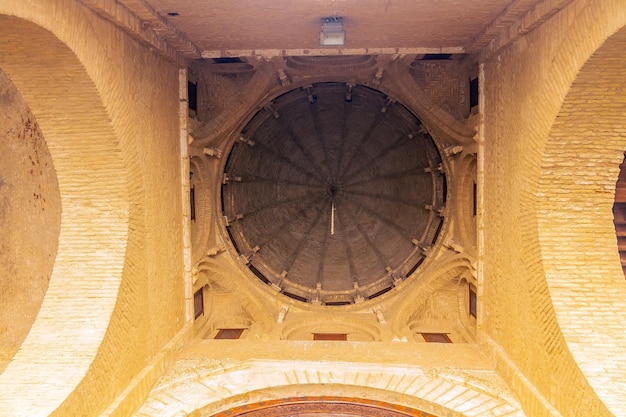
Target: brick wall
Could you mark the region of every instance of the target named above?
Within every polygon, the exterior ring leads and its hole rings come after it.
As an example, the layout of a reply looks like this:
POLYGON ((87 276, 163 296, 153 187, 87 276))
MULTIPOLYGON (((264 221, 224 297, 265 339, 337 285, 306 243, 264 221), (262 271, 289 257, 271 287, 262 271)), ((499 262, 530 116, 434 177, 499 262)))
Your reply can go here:
POLYGON ((626 29, 622 29, 604 43, 583 66, 567 95, 551 131, 546 145, 537 192, 537 222, 545 272, 557 319, 572 355, 593 389, 615 415, 626 414, 623 394, 626 390, 626 326, 623 319, 626 309, 626 286, 618 254, 612 210, 616 182, 626 146, 626 79, 624 75, 623 60, 626 49, 626 29))
MULTIPOLYGON (((593 73, 584 81, 575 75, 593 52, 616 30, 626 22, 622 1, 578 1, 563 10, 538 29, 520 38, 506 49, 490 57, 485 64, 485 204, 484 208, 485 274, 483 285, 483 330, 503 351, 490 350, 497 367, 515 389, 528 415, 624 415, 626 408, 614 396, 623 391, 624 369, 617 367, 609 370, 601 363, 620 361, 619 341, 610 342, 612 337, 623 338, 624 328, 608 315, 621 316, 625 308, 605 295, 617 289, 606 285, 621 274, 610 209, 623 143, 608 145, 602 135, 595 135, 598 124, 590 122, 606 109, 585 104, 590 90, 613 89, 618 93, 598 100, 606 104, 623 95, 621 88, 609 79, 604 86, 586 83, 599 75, 593 73), (577 93, 577 82, 586 87, 577 93), (605 374, 603 383, 595 377, 605 374), (600 339, 594 334, 602 327, 600 339)), ((615 138, 615 117, 609 121, 615 138)))
POLYGON ((408 343, 368 343, 358 342, 249 340, 246 344, 233 340, 206 340, 193 345, 182 354, 167 378, 162 379, 134 417, 171 417, 185 415, 209 416, 232 407, 258 401, 295 395, 341 395, 382 400, 442 416, 459 417, 463 416, 524 417, 519 404, 510 394, 487 360, 476 346, 465 344, 421 344, 419 351, 410 348, 408 343), (279 354, 281 361, 275 359, 279 354))
MULTIPOLYGON (((0 12, 22 17, 3 17, 1 26, 3 50, 1 66, 15 83, 38 120, 57 169, 63 209, 58 253, 48 291, 39 316, 21 350, 0 378, 3 394, 0 415, 49 415, 57 407, 56 415, 95 415, 109 405, 131 381, 184 326, 179 134, 178 107, 178 69, 75 2, 63 1, 36 5, 11 0, 0 5, 0 12)), ((141 404, 143 391, 137 390, 123 406, 132 408, 135 400, 141 404)))
POLYGON ((0 373, 5 368, 17 351, 28 333, 36 317, 47 289, 56 256, 60 226, 61 204, 58 185, 52 159, 36 120, 17 89, 4 72, 0 71, 0 231, 0 291, 2 298, 0 305, 0 373))

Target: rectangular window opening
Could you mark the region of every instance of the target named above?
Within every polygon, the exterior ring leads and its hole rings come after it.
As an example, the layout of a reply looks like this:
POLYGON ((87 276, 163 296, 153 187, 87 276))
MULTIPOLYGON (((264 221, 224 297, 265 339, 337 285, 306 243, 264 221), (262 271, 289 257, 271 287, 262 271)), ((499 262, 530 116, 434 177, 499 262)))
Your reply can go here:
POLYGON ((308 299, 304 297, 294 294, 287 292, 283 292, 283 294, 293 299, 303 302, 308 302, 308 299))
POLYGON ((407 272, 406 276, 409 277, 413 274, 416 270, 424 261, 426 257, 424 256, 422 256, 412 268, 407 272))
POLYGON ((239 57, 221 57, 219 58, 212 58, 213 63, 218 64, 224 64, 239 63, 243 63, 244 61, 239 57))
POLYGON ((473 108, 479 105, 479 89, 478 78, 474 78, 470 80, 469 90, 470 96, 470 108, 473 108))
POLYGON ((443 54, 424 54, 421 59, 422 60, 447 60, 451 59, 452 55, 453 54, 445 54, 441 53, 443 54))
POLYGON ((204 307, 203 298, 203 290, 202 288, 200 289, 194 293, 194 305, 195 319, 197 319, 201 316, 202 316, 204 312, 203 307, 204 307))
POLYGON ((386 288, 385 288, 369 296, 370 299, 375 298, 392 290, 394 288, 391 286, 386 288))
POLYGON ((477 317, 477 297, 476 290, 474 286, 470 284, 469 289, 469 315, 475 318, 477 317))
POLYGON ((347 334, 345 333, 313 333, 313 340, 326 341, 347 341, 347 334))
POLYGON ((267 284, 271 284, 271 281, 259 270, 251 263, 248 266, 249 269, 260 279, 265 283, 267 284))
POLYGON ((226 229, 230 239, 234 247, 238 254, 239 252, 240 254, 236 241, 235 241, 231 231, 229 227, 226 228, 226 229))
POLYGON ((477 213, 477 184, 475 180, 473 183, 473 202, 472 200, 473 208, 473 216, 476 217, 477 213))
POLYGON ((352 303, 349 301, 328 301, 330 302, 326 302, 325 305, 330 306, 340 306, 349 305, 352 303))
POLYGON ((426 342, 433 343, 452 343, 451 339, 450 339, 446 333, 421 333, 422 336, 426 342))
POLYGON ((244 331, 245 329, 238 328, 236 329, 219 329, 217 333, 214 338, 215 339, 239 339, 244 331))
POLYGON ((188 106, 189 110, 193 111, 193 115, 195 116, 195 112, 197 112, 197 84, 188 81, 188 106))
POLYGON ((195 221, 196 219, 195 206, 195 191, 193 186, 191 187, 190 188, 190 216, 192 221, 195 221))

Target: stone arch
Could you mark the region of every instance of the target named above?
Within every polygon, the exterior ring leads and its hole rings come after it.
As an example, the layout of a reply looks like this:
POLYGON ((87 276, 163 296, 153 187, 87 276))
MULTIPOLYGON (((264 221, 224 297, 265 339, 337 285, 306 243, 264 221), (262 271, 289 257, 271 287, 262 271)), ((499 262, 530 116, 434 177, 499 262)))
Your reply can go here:
MULTIPOLYGON (((599 387, 579 364, 583 350, 571 343, 572 337, 585 335, 587 344, 595 344, 589 321, 579 321, 575 324, 564 316, 579 310, 572 318, 592 314, 594 287, 591 276, 581 281, 577 288, 579 305, 559 295, 563 285, 573 287, 577 285, 572 278, 581 276, 561 267, 575 268, 578 264, 565 265, 565 259, 574 256, 585 262, 590 258, 568 242, 576 229, 583 227, 588 217, 571 219, 566 227, 556 228, 555 220, 562 216, 563 196, 549 188, 558 181, 550 165, 558 155, 550 149, 558 140, 550 135, 566 97, 580 70, 592 54, 625 23, 623 2, 608 0, 600 3, 588 2, 569 6, 539 27, 487 59, 482 69, 484 93, 485 139, 493 140, 495 146, 485 146, 485 169, 484 218, 479 220, 478 228, 485 231, 484 275, 479 274, 479 295, 484 301, 479 309, 478 340, 492 355, 494 365, 520 398, 525 398, 525 409, 534 414, 559 412, 565 415, 578 415, 591 410, 594 415, 623 415, 625 411, 610 413, 607 397, 621 394, 622 387, 607 381, 599 387), (559 39, 539 53, 539 47, 545 39, 559 39), (533 389, 511 370, 516 368, 533 384, 533 389), (516 330, 502 332, 504 325, 516 330), (589 288, 590 298, 583 295, 589 288), (547 253, 546 243, 552 246, 547 253), (604 390, 612 395, 599 394, 604 390)), ((607 220, 614 240, 615 234, 609 207, 607 220)), ((576 147, 576 138, 561 138, 576 147)), ((608 194, 612 194, 617 176, 617 170, 608 194)), ((616 266, 619 271, 617 250, 614 242, 616 266)))
POLYGON ((62 207, 58 249, 48 289, 38 316, 21 348, 0 378, 3 394, 0 408, 8 415, 48 415, 69 395, 84 376, 95 356, 102 341, 113 310, 122 276, 129 215, 124 177, 119 175, 124 166, 117 138, 96 86, 72 50, 54 34, 38 25, 17 17, 0 15, 0 37, 3 49, 0 66, 17 87, 34 114, 50 151, 57 175, 62 207), (42 383, 54 380, 54 385, 42 383), (92 163, 95 155, 99 164, 92 163))
MULTIPOLYGON (((192 259, 194 264, 199 262, 206 253, 206 248, 203 242, 210 242, 214 234, 214 225, 215 209, 211 207, 210 200, 211 190, 206 160, 200 156, 195 155, 190 158, 190 192, 193 192, 193 216, 191 224, 192 259)), ((192 198, 190 194, 190 202, 192 198)))
POLYGON ((277 309, 259 297, 255 295, 254 289, 247 286, 238 284, 233 277, 240 273, 237 266, 230 262, 222 262, 206 256, 196 267, 199 278, 195 286, 207 286, 207 296, 211 303, 211 312, 209 321, 209 328, 214 330, 215 325, 224 324, 248 323, 243 327, 249 327, 254 335, 264 334, 270 331, 274 324, 273 310, 277 309), (230 304, 230 309, 221 309, 217 308, 218 300, 220 296, 223 304, 230 304))
POLYGON ((457 288, 457 294, 459 318, 463 328, 466 329, 468 336, 468 340, 472 340, 476 338, 477 320, 477 314, 473 315, 470 311, 470 288, 474 294, 474 307, 478 312, 478 308, 476 295, 476 280, 469 269, 461 273, 456 284, 457 288))
POLYGON ((456 180, 455 195, 454 199, 456 203, 454 207, 457 221, 454 228, 458 231, 460 241, 458 243, 462 246, 465 251, 474 256, 476 252, 476 225, 477 203, 476 199, 477 185, 477 159, 476 154, 463 154, 455 164, 456 180))
POLYGON ((626 343, 626 326, 622 319, 626 311, 623 301, 626 297, 626 287, 619 259, 612 211, 616 181, 626 145, 626 132, 624 128, 624 116, 626 83, 622 66, 626 44, 626 27, 620 30, 601 43, 580 69, 569 89, 549 134, 544 152, 537 192, 537 224, 544 270, 557 320, 570 352, 591 386, 614 414, 621 415, 626 412, 622 394, 626 389, 623 347, 626 343))
POLYGON ((411 57, 409 56, 404 59, 398 60, 391 63, 390 67, 394 68, 394 71, 389 71, 388 78, 388 83, 394 91, 394 96, 402 100, 404 104, 417 114, 433 134, 436 140, 466 145, 472 143, 475 131, 462 122, 458 120, 445 109, 434 102, 424 90, 418 84, 409 72, 410 64, 409 60, 411 57))
POLYGON ((188 369, 178 369, 176 379, 162 382, 152 393, 150 397, 136 415, 150 415, 162 417, 211 415, 230 408, 264 400, 294 396, 338 396, 369 398, 414 408, 437 415, 456 417, 482 415, 520 417, 524 415, 517 401, 489 381, 461 372, 400 367, 356 364, 343 364, 337 367, 337 362, 299 361, 277 364, 272 361, 252 360, 241 363, 219 363, 220 372, 215 372, 215 364, 205 360, 190 360, 182 364, 188 369))
MULTIPOLYGON (((471 264, 469 259, 463 254, 450 254, 443 255, 431 268, 430 273, 417 283, 411 286, 406 288, 406 295, 393 308, 393 317, 397 319, 393 329, 395 334, 405 334, 411 325, 418 307, 421 306, 429 300, 430 292, 435 293, 436 291, 446 289, 457 293, 457 287, 460 276, 471 275, 471 264)), ((452 311, 457 311, 456 306, 452 311)), ((459 317, 454 317, 455 321, 459 317)))

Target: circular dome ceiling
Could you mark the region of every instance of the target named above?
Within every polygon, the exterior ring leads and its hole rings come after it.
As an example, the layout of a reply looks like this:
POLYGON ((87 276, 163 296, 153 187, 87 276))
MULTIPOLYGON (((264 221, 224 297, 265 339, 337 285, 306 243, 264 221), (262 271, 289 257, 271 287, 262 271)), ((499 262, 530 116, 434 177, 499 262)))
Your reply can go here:
POLYGON ((276 290, 294 299, 315 304, 338 305, 354 303, 381 295, 412 274, 423 261, 436 240, 443 223, 442 210, 445 203, 446 185, 440 155, 434 142, 417 117, 406 108, 381 92, 364 86, 341 83, 318 83, 288 92, 274 99, 252 117, 231 149, 224 168, 222 191, 222 205, 228 234, 235 248, 255 275, 276 290))

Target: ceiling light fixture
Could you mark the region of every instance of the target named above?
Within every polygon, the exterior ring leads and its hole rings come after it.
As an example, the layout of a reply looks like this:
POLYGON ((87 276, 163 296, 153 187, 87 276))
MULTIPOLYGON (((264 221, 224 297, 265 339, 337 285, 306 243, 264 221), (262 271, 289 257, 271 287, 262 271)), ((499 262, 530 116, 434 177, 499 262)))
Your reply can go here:
POLYGON ((343 17, 327 17, 322 19, 320 34, 320 46, 343 46, 345 43, 345 32, 343 24, 343 17))

